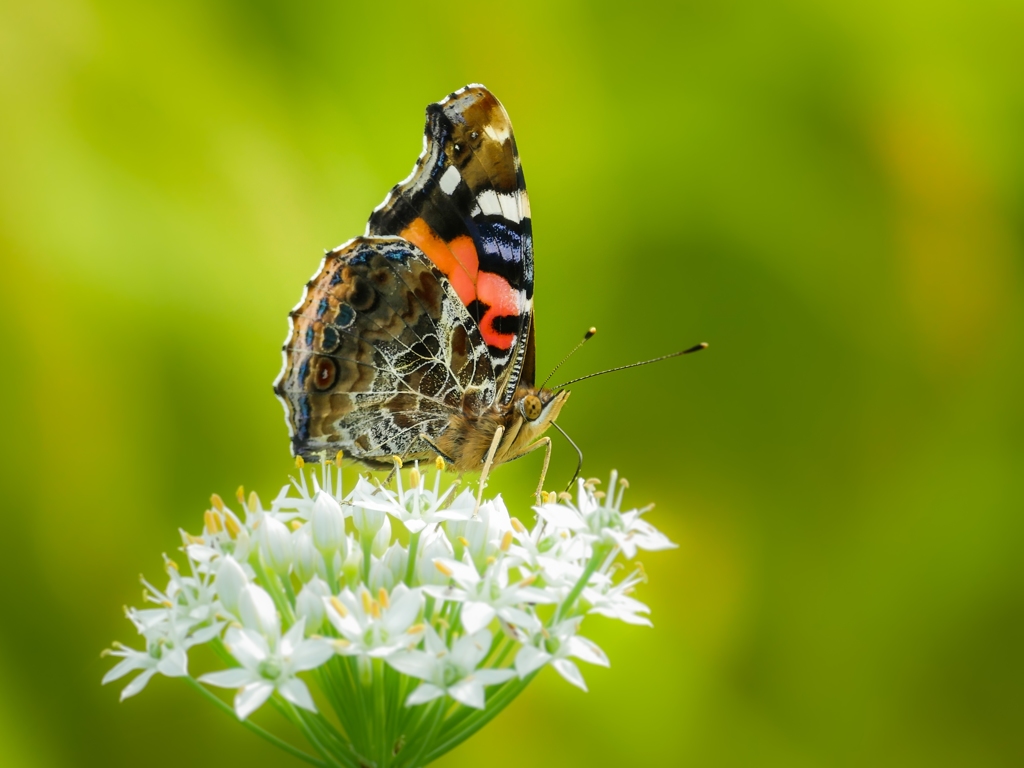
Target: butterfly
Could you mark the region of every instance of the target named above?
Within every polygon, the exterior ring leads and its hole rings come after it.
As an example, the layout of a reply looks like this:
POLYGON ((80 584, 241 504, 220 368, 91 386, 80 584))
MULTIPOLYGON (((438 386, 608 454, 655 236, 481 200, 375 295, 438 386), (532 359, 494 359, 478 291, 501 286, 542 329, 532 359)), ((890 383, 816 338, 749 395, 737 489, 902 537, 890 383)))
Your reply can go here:
POLYGON ((545 455, 537 493, 539 497, 550 457, 552 441, 543 434, 553 424, 570 393, 535 386, 534 270, 530 204, 509 116, 499 101, 484 87, 474 83, 427 107, 423 150, 412 171, 370 215, 365 234, 328 251, 290 316, 290 331, 283 348, 283 368, 273 387, 285 409, 293 455, 315 462, 339 453, 375 468, 391 467, 396 456, 404 460, 442 459, 458 472, 483 471, 543 448, 545 455))

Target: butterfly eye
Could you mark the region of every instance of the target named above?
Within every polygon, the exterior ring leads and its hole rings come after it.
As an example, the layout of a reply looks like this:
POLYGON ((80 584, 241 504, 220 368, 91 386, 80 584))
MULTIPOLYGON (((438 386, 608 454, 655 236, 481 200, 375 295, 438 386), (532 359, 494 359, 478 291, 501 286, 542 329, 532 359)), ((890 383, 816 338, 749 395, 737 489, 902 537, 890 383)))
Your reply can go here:
POLYGON ((476 140, 479 136, 479 132, 475 131, 471 132, 470 137, 472 140, 476 140))
POLYGON ((523 400, 523 412, 527 420, 532 421, 536 420, 541 415, 542 409, 542 404, 538 397, 532 395, 528 395, 523 400))

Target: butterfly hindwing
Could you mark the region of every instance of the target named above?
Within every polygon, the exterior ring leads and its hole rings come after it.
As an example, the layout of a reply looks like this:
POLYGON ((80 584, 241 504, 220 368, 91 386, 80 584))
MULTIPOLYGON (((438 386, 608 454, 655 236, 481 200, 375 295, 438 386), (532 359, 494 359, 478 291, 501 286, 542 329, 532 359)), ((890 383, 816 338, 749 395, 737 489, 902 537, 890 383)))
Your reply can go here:
POLYGON ((445 429, 451 414, 494 401, 494 374, 487 347, 468 311, 446 277, 416 246, 397 237, 358 238, 328 253, 291 318, 292 329, 284 348, 285 366, 274 388, 286 405, 294 453, 315 460, 321 451, 332 457, 339 450, 361 461, 386 463, 392 455, 414 458, 433 455, 421 435, 434 439, 445 429))
POLYGON ((474 321, 488 348, 496 384, 495 403, 508 404, 520 384, 533 385, 533 345, 529 343, 533 319, 533 248, 529 201, 510 121, 500 102, 483 86, 471 85, 428 107, 423 151, 410 177, 396 186, 370 217, 366 234, 398 236, 415 243, 448 279, 474 321))

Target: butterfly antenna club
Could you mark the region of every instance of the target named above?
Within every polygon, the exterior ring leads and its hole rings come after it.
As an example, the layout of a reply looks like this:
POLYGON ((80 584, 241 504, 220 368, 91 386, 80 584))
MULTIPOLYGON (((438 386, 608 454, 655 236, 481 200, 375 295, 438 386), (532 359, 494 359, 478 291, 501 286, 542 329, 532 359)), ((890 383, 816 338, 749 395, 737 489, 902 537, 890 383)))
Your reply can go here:
POLYGON ((586 333, 581 341, 554 367, 541 385, 542 390, 547 383, 558 369, 566 362, 590 339, 595 335, 597 331, 596 327, 591 327, 586 333))
POLYGON ((619 371, 642 366, 689 354, 708 348, 708 343, 703 342, 687 349, 665 355, 655 358, 626 365, 616 367, 593 373, 573 379, 553 387, 553 389, 560 389, 583 380, 613 372, 619 371))

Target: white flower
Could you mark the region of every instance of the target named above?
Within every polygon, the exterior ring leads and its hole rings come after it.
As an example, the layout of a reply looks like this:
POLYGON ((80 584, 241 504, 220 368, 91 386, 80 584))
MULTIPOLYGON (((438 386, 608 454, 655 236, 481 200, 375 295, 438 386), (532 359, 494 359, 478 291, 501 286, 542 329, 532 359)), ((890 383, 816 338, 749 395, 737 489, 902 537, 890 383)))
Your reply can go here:
POLYGON ((312 533, 312 527, 310 523, 306 523, 293 532, 294 571, 296 576, 304 583, 316 577, 327 579, 327 572, 325 560, 314 544, 312 533))
POLYGON ((323 599, 330 596, 330 589, 324 581, 315 577, 304 585, 296 597, 295 606, 295 616, 305 620, 305 633, 307 637, 319 632, 323 625, 326 615, 323 599))
POLYGON ((587 690, 583 677, 575 663, 568 659, 574 657, 592 664, 608 667, 610 663, 603 651, 591 641, 575 634, 580 620, 574 619, 561 623, 537 636, 538 645, 524 645, 517 654, 515 661, 515 670, 523 679, 549 662, 564 679, 583 690, 587 690))
POLYGON ((243 625, 247 628, 258 632, 267 638, 277 638, 280 633, 280 620, 272 599, 268 593, 256 584, 247 584, 239 591, 238 606, 238 614, 243 625))
POLYGON ((261 553, 264 560, 271 570, 281 576, 286 576, 291 569, 294 557, 293 537, 286 525, 276 518, 265 514, 257 530, 261 553))
POLYGON ((518 607, 524 604, 548 604, 556 602, 556 597, 542 590, 530 586, 530 580, 509 584, 508 566, 504 560, 498 560, 489 565, 481 576, 471 561, 463 563, 447 558, 436 558, 433 563, 439 571, 453 580, 457 586, 453 587, 425 586, 424 591, 437 598, 463 603, 460 615, 462 625, 468 633, 473 634, 488 626, 495 617, 499 617, 507 623, 534 631, 540 627, 537 617, 518 607))
POLYGON ((383 487, 377 489, 372 493, 359 489, 354 493, 351 502, 354 507, 385 512, 402 522, 410 533, 420 533, 429 525, 442 521, 466 518, 472 515, 472 504, 468 508, 459 496, 450 506, 446 506, 447 498, 457 486, 453 484, 442 494, 438 494, 436 483, 434 491, 424 489, 418 470, 414 468, 412 478, 412 487, 404 489, 400 472, 396 474, 397 491, 393 492, 383 487))
POLYGON ((444 526, 455 548, 456 559, 462 559, 463 550, 468 551, 478 569, 482 570, 486 565, 487 559, 497 554, 507 533, 511 533, 512 528, 507 508, 500 495, 481 504, 476 515, 472 515, 472 511, 475 506, 475 498, 468 488, 456 501, 462 503, 464 510, 471 514, 446 522, 444 526))
POLYGON ((426 650, 415 650, 396 653, 387 659, 388 663, 399 672, 425 681, 407 697, 406 706, 413 706, 430 701, 446 694, 464 705, 483 710, 485 703, 485 687, 501 683, 515 677, 516 672, 510 669, 476 669, 489 652, 492 638, 491 633, 486 629, 473 634, 467 634, 455 641, 450 650, 447 645, 429 625, 424 637, 426 650))
POLYGON ((635 557, 637 549, 656 550, 671 548, 677 546, 640 517, 649 507, 624 513, 620 511, 622 492, 615 493, 617 476, 613 471, 610 482, 612 495, 603 500, 598 498, 590 486, 581 479, 578 483, 577 501, 574 506, 571 502, 547 503, 534 507, 539 517, 554 528, 574 532, 583 540, 589 542, 607 542, 620 548, 628 559, 635 557))
POLYGON ((639 570, 615 585, 607 577, 598 581, 598 586, 588 586, 583 589, 582 596, 585 602, 591 606, 587 612, 602 615, 634 625, 652 626, 651 620, 639 614, 649 614, 650 610, 646 605, 628 595, 643 578, 639 570))
POLYGON ((420 542, 416 555, 415 574, 420 585, 446 585, 449 577, 438 571, 433 561, 438 558, 451 558, 453 554, 453 546, 441 529, 435 529, 424 535, 420 542))
POLYGON ((285 699, 297 706, 315 712, 316 708, 306 684, 296 676, 299 672, 316 668, 333 656, 333 647, 323 638, 304 639, 304 621, 300 619, 282 638, 272 645, 260 632, 247 628, 232 627, 228 629, 225 640, 228 649, 241 666, 204 675, 198 681, 219 687, 239 689, 234 701, 234 708, 239 719, 245 719, 263 704, 276 690, 285 699))
POLYGON ((249 582, 247 575, 237 561, 232 556, 226 556, 221 559, 217 572, 214 583, 221 605, 230 614, 238 617, 238 602, 241 591, 249 582))
POLYGON ((390 595, 382 588, 378 593, 378 598, 374 599, 364 587, 360 587, 357 594, 346 588, 339 596, 323 599, 329 621, 342 636, 346 643, 338 645, 338 652, 344 655, 364 655, 375 658, 383 658, 398 650, 418 643, 420 638, 419 631, 423 628, 413 626, 423 607, 423 597, 419 589, 411 589, 400 583, 390 595))
POLYGON ((334 554, 340 552, 344 558, 347 547, 347 538, 345 532, 345 520, 343 511, 337 500, 323 490, 316 494, 312 507, 310 518, 313 543, 325 559, 332 558, 334 554))

